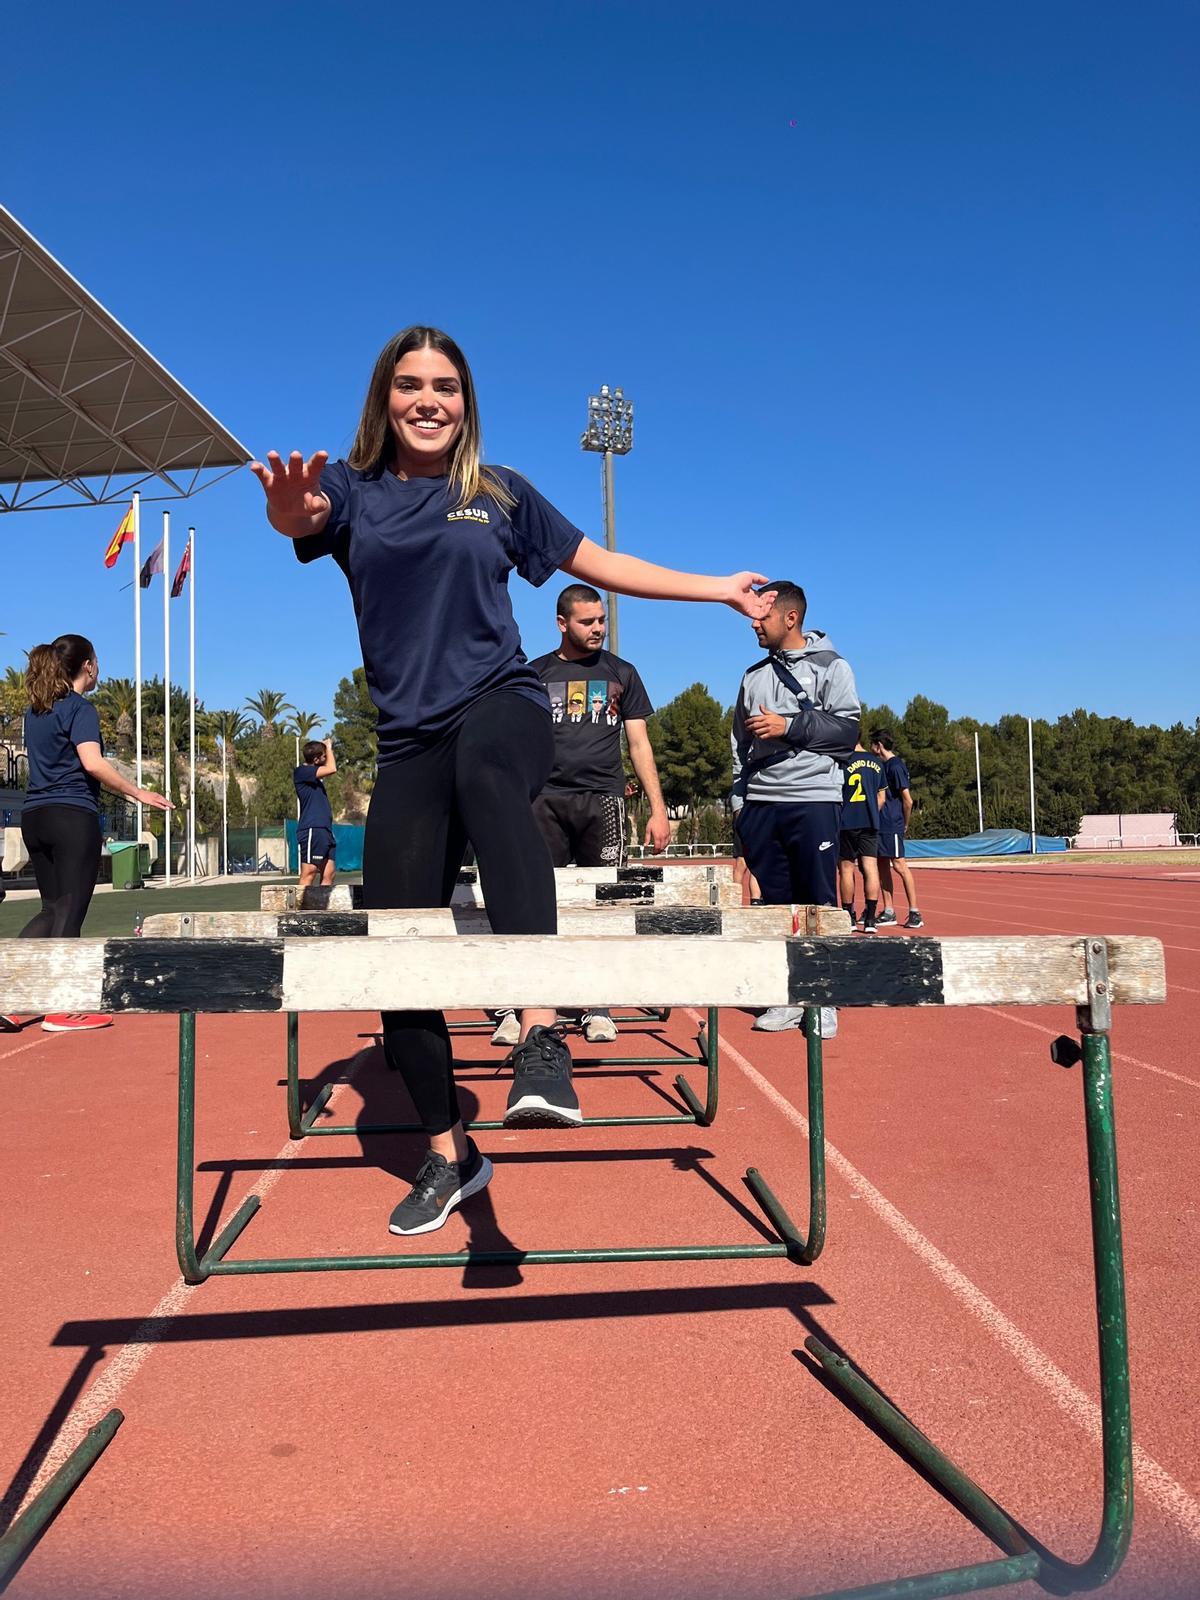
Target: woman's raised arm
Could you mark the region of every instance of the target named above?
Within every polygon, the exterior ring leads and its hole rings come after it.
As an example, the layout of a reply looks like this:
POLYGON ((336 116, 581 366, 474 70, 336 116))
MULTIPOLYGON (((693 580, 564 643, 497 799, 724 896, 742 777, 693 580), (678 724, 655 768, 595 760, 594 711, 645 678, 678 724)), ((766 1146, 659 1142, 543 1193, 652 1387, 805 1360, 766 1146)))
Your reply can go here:
POLYGON ((764 617, 771 610, 775 597, 773 590, 758 594, 753 587, 769 581, 762 575, 748 570, 721 577, 686 573, 656 565, 620 552, 611 552, 585 536, 571 559, 562 569, 574 577, 598 587, 633 597, 659 599, 724 603, 750 618, 764 617))
POLYGON ((328 499, 320 490, 321 473, 328 460, 328 452, 317 450, 306 463, 300 451, 293 451, 286 463, 276 451, 268 451, 266 465, 257 461, 250 462, 250 468, 262 485, 266 496, 268 521, 276 530, 293 539, 302 538, 321 533, 331 513, 328 499))

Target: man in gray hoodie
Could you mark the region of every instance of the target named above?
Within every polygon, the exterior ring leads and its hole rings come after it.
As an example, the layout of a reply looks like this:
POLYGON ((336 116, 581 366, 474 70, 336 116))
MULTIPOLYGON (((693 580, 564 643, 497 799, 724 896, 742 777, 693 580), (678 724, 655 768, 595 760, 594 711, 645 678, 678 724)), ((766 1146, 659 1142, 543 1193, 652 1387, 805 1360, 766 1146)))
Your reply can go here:
MULTIPOLYGON (((773 610, 752 624, 757 638, 769 654, 743 674, 733 717, 733 807, 747 863, 767 904, 836 904, 838 848, 843 781, 841 763, 852 755, 859 736, 860 707, 852 670, 820 630, 803 631, 807 597, 796 583, 784 580, 764 586, 777 593, 773 610)), ((775 1031, 802 1025, 803 1011, 780 1006, 757 1018, 758 1030, 775 1031)))

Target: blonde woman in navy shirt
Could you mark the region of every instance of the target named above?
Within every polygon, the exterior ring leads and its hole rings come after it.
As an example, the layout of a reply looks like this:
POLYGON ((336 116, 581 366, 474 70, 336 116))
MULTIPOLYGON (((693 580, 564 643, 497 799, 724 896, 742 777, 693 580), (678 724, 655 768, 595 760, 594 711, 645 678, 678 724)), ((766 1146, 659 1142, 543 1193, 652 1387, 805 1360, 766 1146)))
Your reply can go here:
MULTIPOLYGON (((79 938, 97 879, 101 852, 99 793, 101 785, 147 806, 172 809, 165 797, 130 784, 105 758, 98 714, 86 697, 95 687, 100 676, 93 644, 83 636, 65 633, 49 644, 36 645, 30 654, 25 680, 31 703, 23 724, 30 780, 21 811, 22 835, 31 860, 41 900, 41 908, 19 934, 19 938, 79 938)), ((46 1017, 41 1025, 45 1031, 78 1032, 110 1026, 110 1017, 73 1014, 46 1017)), ((0 1017, 0 1032, 21 1026, 14 1017, 0 1017)))
MULTIPOLYGON (((481 464, 481 429, 471 371, 455 341, 436 329, 414 326, 391 338, 376 362, 349 458, 330 463, 325 451, 251 463, 266 492, 268 522, 291 540, 301 563, 330 555, 349 580, 371 698, 378 710, 379 769, 368 816, 364 849, 364 900, 370 909, 447 905, 468 840, 478 859, 492 929, 498 934, 556 933, 555 874, 531 805, 552 770, 553 733, 547 692, 523 653, 508 591, 510 571, 539 586, 560 571, 600 589, 646 598, 721 602, 752 618, 768 610, 772 597, 752 592, 765 579, 750 571, 714 578, 672 571, 599 546, 568 521, 515 470, 481 464)), ((391 1215, 391 1232, 412 1235, 439 1229, 452 1209, 489 1182, 493 1168, 461 1127, 445 1018, 434 1011, 384 1013, 384 1051, 403 1077, 432 1146, 409 1194, 391 1215)), ((552 1010, 526 1010, 511 1060, 514 1076, 504 1121, 577 1125, 582 1121, 566 1046, 552 1010)))

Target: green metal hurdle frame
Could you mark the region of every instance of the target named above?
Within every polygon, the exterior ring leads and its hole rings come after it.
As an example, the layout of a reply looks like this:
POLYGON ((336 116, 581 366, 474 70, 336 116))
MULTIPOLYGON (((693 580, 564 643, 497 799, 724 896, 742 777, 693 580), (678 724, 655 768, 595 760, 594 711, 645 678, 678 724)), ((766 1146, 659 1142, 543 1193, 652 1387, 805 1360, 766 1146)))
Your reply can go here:
MULTIPOLYGON (((248 1197, 202 1255, 197 1251, 194 1221, 196 1013, 181 1012, 179 1022, 179 1070, 176 1219, 177 1258, 185 1281, 197 1285, 211 1276, 439 1267, 537 1265, 688 1260, 786 1258, 802 1264, 812 1263, 823 1248, 825 1229, 825 1168, 823 1136, 812 1140, 810 1152, 810 1232, 803 1236, 756 1168, 747 1170, 746 1182, 780 1237, 778 1242, 753 1245, 703 1245, 606 1248, 587 1250, 513 1250, 226 1260, 227 1253, 260 1207, 258 1196, 248 1197)), ((710 1072, 707 1103, 703 1108, 684 1078, 677 1085, 692 1114, 585 1119, 583 1126, 655 1125, 674 1122, 707 1125, 716 1111, 716 1062, 719 1046, 712 1009, 706 1035, 710 1072)), ((819 1007, 805 1010, 810 1120, 814 1129, 823 1127, 823 1070, 819 1007)), ((300 1118, 298 1071, 293 1072, 299 1034, 289 1013, 289 1114, 295 1111, 301 1123, 317 1113, 322 1096, 300 1118)), ((422 1130, 414 1125, 350 1125, 304 1129, 304 1136, 422 1130)), ((475 1128, 499 1129, 501 1122, 480 1122, 475 1128)))
POLYGON ((121 1410, 114 1408, 94 1425, 36 1497, 11 1524, 0 1539, 0 1594, 5 1591, 42 1535, 103 1453, 125 1419, 121 1410))
MULTIPOLYGON (((719 1025, 717 1008, 708 1008, 706 1021, 698 1031, 699 1055, 609 1057, 575 1063, 583 1067, 650 1066, 703 1066, 706 1070, 706 1091, 703 1105, 682 1073, 676 1075, 674 1087, 687 1110, 656 1115, 585 1118, 582 1126, 642 1126, 685 1123, 708 1127, 717 1116, 719 1088, 719 1025)), ((290 1011, 286 1015, 287 1040, 286 1089, 289 1134, 294 1141, 309 1137, 362 1134, 418 1133, 424 1130, 416 1123, 380 1123, 357 1125, 322 1125, 318 1120, 338 1083, 324 1084, 307 1108, 303 1104, 299 1064, 299 1014, 290 1011)), ((503 1121, 464 1122, 464 1126, 480 1130, 498 1130, 505 1126, 503 1121)), ((466 1023, 457 1026, 489 1027, 493 1024, 466 1023)), ((486 1067, 486 1062, 457 1064, 486 1067)))
MULTIPOLYGON (((1067 1594, 1101 1587, 1115 1575, 1129 1547, 1133 1518, 1133 1472, 1128 1341, 1109 1035, 1111 1023, 1106 943, 1098 939, 1085 943, 1088 1003, 1076 1010, 1081 1043, 1063 1035, 1051 1048, 1052 1059, 1065 1068, 1081 1062, 1101 1391, 1103 1480, 1100 1530, 1092 1553, 1082 1563, 1067 1562, 1036 1542, 992 1497, 891 1404, 863 1373, 814 1336, 804 1344, 835 1386, 866 1413, 897 1450, 924 1471, 1002 1550, 1000 1558, 855 1588, 825 1592, 815 1600, 932 1600, 1034 1580, 1052 1593, 1067 1594)), ((778 1243, 722 1246, 664 1246, 579 1250, 510 1250, 424 1254, 227 1259, 228 1253, 259 1208, 258 1197, 248 1197, 202 1255, 197 1254, 194 1225, 195 1013, 180 1014, 176 1254, 185 1280, 195 1285, 213 1276, 380 1269, 734 1259, 786 1258, 801 1266, 816 1262, 825 1245, 827 1216, 822 1045, 818 1007, 805 1008, 809 1140, 809 1229, 803 1235, 756 1168, 746 1170, 746 1184, 779 1235, 778 1243)), ((605 1124, 673 1119, 596 1119, 605 1124)), ((716 1028, 709 1027, 709 1054, 715 1058, 716 1028)), ((289 1054, 299 1036, 289 1021, 289 1054)))

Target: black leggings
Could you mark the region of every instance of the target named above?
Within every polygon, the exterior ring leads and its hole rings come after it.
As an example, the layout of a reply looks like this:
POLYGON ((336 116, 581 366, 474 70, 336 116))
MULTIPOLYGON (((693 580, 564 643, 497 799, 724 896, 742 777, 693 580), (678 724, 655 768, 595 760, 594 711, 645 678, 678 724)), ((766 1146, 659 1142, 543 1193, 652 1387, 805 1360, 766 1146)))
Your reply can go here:
POLYGON ((101 842, 98 814, 74 805, 53 804, 22 811, 21 823, 22 834, 33 868, 43 907, 21 931, 19 938, 79 938, 99 873, 101 842))
MULTIPOLYGON (((500 691, 473 705, 455 732, 425 751, 380 769, 371 798, 364 841, 364 904, 370 909, 448 906, 468 840, 475 850, 492 930, 498 934, 554 934, 557 930, 555 880, 549 852, 533 813, 532 802, 548 778, 553 762, 553 733, 549 713, 519 694, 500 691)), ((444 1133, 460 1120, 452 1067, 452 1047, 444 1016, 434 1011, 383 1012, 384 1047, 389 1064, 400 1071, 423 1126, 429 1134, 444 1133)))

